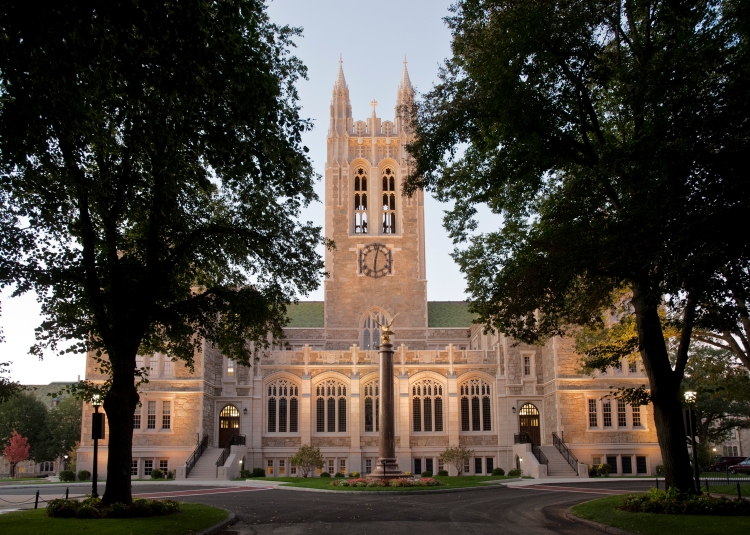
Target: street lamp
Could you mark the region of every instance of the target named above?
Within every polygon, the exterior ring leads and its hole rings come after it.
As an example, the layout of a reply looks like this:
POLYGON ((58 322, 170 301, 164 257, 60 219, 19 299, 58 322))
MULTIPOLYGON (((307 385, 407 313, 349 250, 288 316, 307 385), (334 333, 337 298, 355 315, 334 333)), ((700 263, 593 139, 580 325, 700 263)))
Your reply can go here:
POLYGON ((63 469, 64 471, 67 467, 67 462, 69 458, 69 456, 70 455, 66 454, 64 455, 63 456, 63 469))
POLYGON ((695 403, 698 395, 695 391, 686 391, 684 394, 685 400, 688 407, 684 411, 684 417, 686 433, 688 435, 692 450, 695 485, 696 492, 700 493, 700 479, 698 463, 696 427, 696 416, 695 403))
POLYGON ((102 404, 99 394, 92 397, 92 403, 95 412, 92 415, 92 438, 94 442, 92 480, 92 497, 98 498, 97 484, 98 472, 98 439, 105 439, 104 424, 104 414, 98 412, 99 408, 102 404))

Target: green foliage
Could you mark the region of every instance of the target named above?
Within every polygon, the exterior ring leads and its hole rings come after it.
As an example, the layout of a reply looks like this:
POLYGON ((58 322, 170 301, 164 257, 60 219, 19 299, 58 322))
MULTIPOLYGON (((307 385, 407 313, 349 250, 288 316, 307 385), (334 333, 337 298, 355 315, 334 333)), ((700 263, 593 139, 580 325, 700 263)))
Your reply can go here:
POLYGON ((51 500, 46 507, 47 516, 59 518, 81 518, 85 519, 104 518, 134 518, 169 515, 181 512, 180 504, 173 500, 162 500, 136 499, 129 505, 117 503, 110 506, 104 506, 99 498, 88 498, 82 501, 62 499, 51 500))
MULTIPOLYGON (((446 477, 449 475, 448 471, 446 470, 440 470, 437 475, 439 476, 446 477)), ((495 475, 494 473, 493 471, 493 475, 495 475)), ((501 474, 499 475, 503 475, 505 474, 501 474)))
MULTIPOLYGON (((23 390, 22 385, 16 381, 11 381, 9 377, 3 376, 11 371, 6 367, 10 366, 11 362, 0 362, 0 404, 8 400, 23 390)), ((2 330, 0 330, 0 342, 2 342, 2 330)))
POLYGON ((508 471, 507 475, 510 477, 521 477, 522 475, 522 471, 519 469, 512 469, 508 471))
POLYGON ((249 477, 265 477, 266 473, 264 469, 262 468, 256 468, 258 467, 254 468, 253 469, 249 477))
POLYGON ((657 476, 664 476, 665 472, 664 465, 657 465, 655 469, 655 472, 657 476))
POLYGON ((355 471, 353 471, 349 473, 349 477, 352 478, 358 478, 360 477, 360 473, 355 471))
POLYGON ((421 477, 426 478, 431 478, 433 477, 433 473, 430 471, 424 471, 421 473, 421 477))
MULTIPOLYGON (((503 476, 505 475, 505 471, 501 468, 499 467, 497 467, 493 469, 492 474, 494 476, 503 476)), ((443 475, 439 473, 438 475, 443 475)))
POLYGON ((602 476, 607 477, 612 469, 610 465, 606 463, 601 463, 603 464, 599 464, 596 468, 598 475, 602 476))
POLYGON ((329 478, 331 477, 330 473, 326 472, 322 472, 320 475, 320 477, 325 478, 329 478))
POLYGON ((440 454, 440 458, 444 463, 453 465, 456 469, 458 477, 462 475, 465 463, 469 459, 474 456, 474 450, 470 450, 463 446, 456 446, 454 447, 450 447, 440 454))
POLYGON ((80 439, 82 419, 82 404, 80 400, 73 397, 66 397, 55 407, 49 411, 48 424, 51 439, 48 450, 48 454, 50 458, 57 458, 69 453, 75 448, 77 443, 80 439))
MULTIPOLYGON (((50 418, 46 405, 28 393, 19 393, 0 405, 0 444, 7 443, 14 429, 29 440, 30 448, 30 458, 37 462, 54 459, 56 451, 50 431, 50 418)), ((80 435, 80 426, 78 431, 80 435)))
POLYGON ((345 474, 340 472, 336 472, 332 477, 337 478, 341 478, 345 477, 345 474))
POLYGON ((736 500, 723 497, 718 498, 707 496, 681 493, 678 489, 673 487, 665 491, 653 488, 643 495, 630 495, 625 498, 620 509, 632 512, 695 515, 730 516, 750 516, 750 503, 746 500, 736 500))
POLYGON ((152 470, 151 475, 150 474, 151 479, 164 479, 164 472, 160 469, 156 468, 152 470))
POLYGON ((59 472, 59 477, 62 482, 71 482, 76 480, 76 476, 74 471, 70 470, 63 470, 59 472))
POLYGON ((79 481, 87 481, 91 479, 91 474, 92 473, 87 470, 80 470, 77 475, 79 481))
POLYGON ((324 463, 320 449, 309 444, 303 444, 291 458, 290 463, 298 468, 301 472, 303 477, 307 477, 314 469, 323 467, 324 463))

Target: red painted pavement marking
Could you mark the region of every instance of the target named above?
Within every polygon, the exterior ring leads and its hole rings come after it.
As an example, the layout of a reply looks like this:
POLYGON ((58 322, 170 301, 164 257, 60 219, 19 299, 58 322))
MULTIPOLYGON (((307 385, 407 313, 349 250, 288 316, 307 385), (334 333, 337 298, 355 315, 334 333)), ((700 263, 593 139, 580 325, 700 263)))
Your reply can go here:
POLYGON ((545 485, 530 485, 526 486, 522 486, 512 487, 510 488, 549 491, 556 491, 573 492, 589 494, 607 494, 616 495, 633 493, 630 491, 609 489, 582 488, 578 487, 568 487, 545 485))
POLYGON ((134 497, 143 498, 162 498, 175 497, 192 496, 216 494, 243 492, 249 492, 267 490, 271 490, 275 487, 270 486, 268 487, 241 487, 202 489, 189 490, 183 491, 163 492, 140 494, 133 495, 134 497))

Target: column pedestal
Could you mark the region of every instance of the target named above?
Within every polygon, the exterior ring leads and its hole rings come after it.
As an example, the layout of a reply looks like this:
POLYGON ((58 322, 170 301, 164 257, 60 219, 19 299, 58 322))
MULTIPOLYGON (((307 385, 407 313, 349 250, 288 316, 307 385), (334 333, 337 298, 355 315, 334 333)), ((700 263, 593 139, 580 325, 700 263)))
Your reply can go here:
POLYGON ((367 476, 368 479, 392 479, 405 477, 404 473, 400 470, 395 453, 395 427, 394 408, 393 347, 391 343, 381 345, 380 354, 380 380, 379 449, 379 457, 372 473, 367 476))

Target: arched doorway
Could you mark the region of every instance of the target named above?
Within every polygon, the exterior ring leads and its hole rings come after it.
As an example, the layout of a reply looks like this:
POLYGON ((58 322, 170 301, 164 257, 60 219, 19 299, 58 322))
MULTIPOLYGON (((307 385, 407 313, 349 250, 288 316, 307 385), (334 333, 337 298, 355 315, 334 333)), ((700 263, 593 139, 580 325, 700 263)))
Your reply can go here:
POLYGON ((540 420, 538 408, 530 403, 526 403, 520 408, 519 415, 520 433, 527 433, 536 446, 541 445, 540 436, 540 420))
POLYGON ((231 440, 233 436, 240 434, 240 414, 238 409, 232 405, 227 405, 220 411, 219 432, 219 447, 223 448, 227 446, 231 440))

